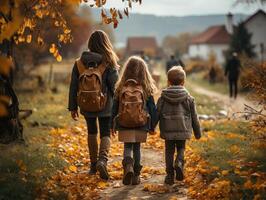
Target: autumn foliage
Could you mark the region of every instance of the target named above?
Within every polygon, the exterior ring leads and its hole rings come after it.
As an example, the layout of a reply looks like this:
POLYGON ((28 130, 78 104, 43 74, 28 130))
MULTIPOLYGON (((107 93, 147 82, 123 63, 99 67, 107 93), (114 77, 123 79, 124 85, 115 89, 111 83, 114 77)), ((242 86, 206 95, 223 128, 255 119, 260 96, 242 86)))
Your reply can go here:
POLYGON ((244 88, 250 90, 249 98, 258 105, 258 109, 253 108, 249 107, 246 108, 247 113, 253 115, 255 118, 254 122, 258 129, 266 127, 266 113, 265 115, 266 109, 266 64, 265 62, 260 64, 248 59, 244 59, 243 64, 244 64, 243 69, 243 73, 241 78, 241 82, 244 88))

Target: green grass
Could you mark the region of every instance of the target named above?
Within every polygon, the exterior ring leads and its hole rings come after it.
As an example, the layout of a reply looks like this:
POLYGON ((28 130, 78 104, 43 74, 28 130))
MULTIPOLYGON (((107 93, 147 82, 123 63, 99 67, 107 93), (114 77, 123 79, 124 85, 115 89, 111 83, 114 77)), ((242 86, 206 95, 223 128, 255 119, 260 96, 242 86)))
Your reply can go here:
POLYGON ((187 81, 194 84, 194 85, 198 85, 212 91, 218 92, 222 94, 228 94, 229 92, 228 86, 225 81, 225 83, 220 83, 210 84, 208 80, 204 79, 204 73, 206 72, 202 72, 198 73, 194 73, 190 75, 187 77, 187 81))
MULTIPOLYGON (((230 171, 230 172, 227 178, 233 182, 237 184, 243 184, 244 179, 238 175, 234 174, 235 165, 230 163, 230 161, 235 160, 242 160, 242 162, 255 162, 259 164, 252 169, 265 172, 266 170, 266 166, 265 149, 261 148, 256 148, 251 144, 258 139, 251 130, 249 122, 238 121, 233 122, 227 121, 218 121, 207 125, 203 126, 205 136, 208 135, 208 131, 213 131, 217 135, 212 139, 207 140, 209 141, 203 142, 196 142, 191 145, 198 150, 203 158, 212 166, 216 166, 220 168, 220 170, 226 170, 230 171), (233 145, 240 149, 237 153, 232 152, 230 149, 233 145), (227 134, 230 134, 233 133, 238 137, 231 137, 227 134)), ((220 176, 217 174, 213 177, 213 173, 209 178, 214 178, 220 176)), ((250 167, 242 167, 241 171, 242 170, 248 170, 250 167)))
POLYGON ((187 89, 188 89, 189 92, 195 99, 196 104, 197 108, 198 114, 215 115, 221 110, 223 110, 222 106, 223 104, 217 100, 214 100, 207 96, 202 94, 197 93, 188 85, 187 89))
POLYGON ((208 131, 210 130, 219 132, 223 134, 226 134, 231 132, 236 133, 241 135, 245 135, 249 134, 251 130, 250 129, 250 124, 248 122, 242 121, 235 122, 235 121, 228 121, 228 123, 221 122, 215 123, 213 123, 207 126, 204 126, 204 131, 208 131))
MULTIPOLYGON (((23 199, 35 199, 46 180, 58 170, 63 168, 66 164, 61 158, 57 156, 56 150, 48 146, 51 141, 49 134, 50 128, 62 127, 70 123, 70 117, 67 108, 67 86, 59 85, 59 93, 53 95, 50 91, 42 92, 34 91, 30 93, 24 93, 18 92, 20 103, 20 109, 30 109, 34 110, 33 114, 28 119, 23 121, 24 127, 24 137, 26 141, 26 145, 18 144, 0 145, 1 154, 0 155, 0 199, 8 199, 12 200, 23 199)), ((55 199, 60 199, 59 197, 55 199)))

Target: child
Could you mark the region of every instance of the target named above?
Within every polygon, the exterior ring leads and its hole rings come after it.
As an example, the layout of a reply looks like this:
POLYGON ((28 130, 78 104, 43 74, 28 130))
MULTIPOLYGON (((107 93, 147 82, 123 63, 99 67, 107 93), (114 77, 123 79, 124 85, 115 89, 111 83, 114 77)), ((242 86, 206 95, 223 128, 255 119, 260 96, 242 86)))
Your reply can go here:
POLYGON ((144 60, 139 57, 134 57, 129 58, 124 67, 121 77, 116 86, 115 95, 115 99, 113 107, 112 120, 114 129, 112 130, 113 134, 116 130, 120 131, 118 137, 119 141, 124 142, 124 158, 122 162, 124 171, 123 184, 128 185, 130 184, 135 185, 140 184, 140 172, 142 168, 140 161, 141 160, 140 143, 146 142, 147 132, 152 131, 151 128, 153 127, 152 122, 154 121, 156 114, 156 109, 153 96, 156 89, 154 82, 150 74, 147 66, 144 60), (132 156, 132 151, 133 153, 133 159, 132 156))
POLYGON ((119 65, 117 64, 118 58, 114 51, 111 43, 106 33, 100 30, 99 30, 92 33, 88 43, 88 51, 84 51, 79 59, 76 60, 73 68, 69 94, 69 110, 73 119, 77 121, 78 115, 78 106, 79 106, 81 114, 84 115, 88 129, 88 145, 90 157, 90 162, 91 162, 89 174, 95 174, 98 169, 101 178, 107 180, 109 177, 106 166, 108 158, 108 154, 110 146, 111 110, 113 103, 113 98, 116 82, 118 78, 118 71, 119 65), (100 147, 98 152, 97 131, 97 118, 99 122, 100 132, 100 147))
POLYGON ((176 171, 176 179, 180 181, 184 178, 183 170, 184 164, 184 156, 185 146, 186 140, 191 138, 191 133, 193 128, 196 139, 199 139, 201 136, 200 124, 197 115, 194 99, 187 91, 184 86, 186 76, 185 72, 181 66, 174 66, 169 70, 167 74, 168 78, 168 88, 163 90, 161 96, 158 101, 157 106, 157 121, 159 121, 160 133, 161 138, 165 140, 165 152, 166 172, 165 183, 170 185, 174 184, 174 174, 176 171), (177 156, 173 167, 175 148, 177 151, 177 156))

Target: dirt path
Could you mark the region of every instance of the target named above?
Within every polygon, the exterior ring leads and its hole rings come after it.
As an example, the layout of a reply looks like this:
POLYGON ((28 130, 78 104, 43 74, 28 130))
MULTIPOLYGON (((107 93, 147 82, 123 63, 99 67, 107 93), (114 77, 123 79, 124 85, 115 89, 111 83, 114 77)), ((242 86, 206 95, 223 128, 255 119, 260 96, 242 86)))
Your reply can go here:
POLYGON ((247 100, 247 95, 240 95, 235 99, 229 98, 229 96, 222 94, 218 92, 212 91, 205 88, 192 83, 188 83, 191 85, 192 85, 193 90, 198 93, 201 94, 208 96, 219 102, 222 102, 225 112, 226 110, 228 114, 230 117, 233 113, 240 112, 244 111, 245 105, 245 104, 256 108, 256 106, 251 102, 247 100))
MULTIPOLYGON (((183 200, 187 199, 187 190, 183 183, 178 183, 173 186, 167 186, 163 185, 165 175, 164 172, 164 159, 163 150, 159 151, 158 150, 148 149, 142 148, 142 163, 144 167, 143 172, 141 176, 141 184, 137 186, 124 186, 121 180, 115 180, 111 181, 110 185, 107 189, 103 191, 102 197, 101 199, 119 200, 136 199, 142 199, 167 200, 172 198, 177 199, 183 200), (147 187, 154 187, 155 192, 151 188, 150 191, 143 191, 147 187)), ((111 164, 118 161, 121 162, 122 158, 123 157, 119 156, 111 160, 111 164)))

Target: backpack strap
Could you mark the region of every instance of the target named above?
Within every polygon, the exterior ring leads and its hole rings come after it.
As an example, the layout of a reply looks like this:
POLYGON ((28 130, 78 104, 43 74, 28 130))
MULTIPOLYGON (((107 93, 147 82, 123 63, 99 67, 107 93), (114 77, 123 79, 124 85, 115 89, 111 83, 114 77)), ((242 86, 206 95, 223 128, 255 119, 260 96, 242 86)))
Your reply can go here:
POLYGON ((106 69, 106 64, 102 63, 96 67, 99 69, 99 70, 101 74, 102 75, 103 75, 106 69))
POLYGON ((79 57, 76 61, 76 63, 78 70, 80 76, 86 69, 85 65, 82 63, 80 58, 79 57))

